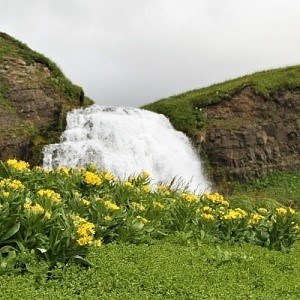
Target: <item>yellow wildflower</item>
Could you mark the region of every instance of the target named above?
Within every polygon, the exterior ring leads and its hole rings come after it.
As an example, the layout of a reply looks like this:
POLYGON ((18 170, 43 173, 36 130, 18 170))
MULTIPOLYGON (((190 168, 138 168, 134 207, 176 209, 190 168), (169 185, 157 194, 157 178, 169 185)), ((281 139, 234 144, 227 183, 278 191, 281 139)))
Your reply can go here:
POLYGON ((161 184, 157 186, 157 191, 159 194, 166 195, 166 196, 170 195, 170 191, 168 187, 163 184, 161 184))
POLYGON ((288 208, 288 212, 293 215, 294 214, 296 214, 296 211, 294 209, 290 208, 288 208))
POLYGON ((81 197, 81 193, 77 191, 75 191, 74 194, 74 196, 80 198, 81 197))
POLYGON ((143 184, 142 189, 144 192, 148 193, 152 190, 151 189, 150 185, 144 185, 143 184))
POLYGON ((37 204, 36 204, 32 206, 31 205, 30 211, 35 214, 42 214, 44 213, 44 209, 41 205, 37 204))
POLYGON ((7 179, 2 179, 0 182, 0 187, 5 187, 10 188, 14 190, 21 190, 25 188, 25 187, 21 182, 21 181, 13 179, 15 180, 13 180, 9 178, 5 178, 7 179))
POLYGON ((84 175, 84 179, 86 183, 90 185, 99 186, 102 182, 99 176, 96 174, 92 172, 88 171, 86 171, 84 175))
POLYGON ((83 223, 87 222, 85 219, 77 215, 77 216, 74 217, 74 221, 76 225, 79 225, 83 223))
POLYGON ((81 224, 77 229, 77 231, 78 235, 83 236, 87 235, 91 235, 95 234, 95 229, 94 231, 95 225, 93 223, 88 222, 81 224))
POLYGON ((189 202, 194 202, 199 200, 198 196, 194 194, 184 193, 181 194, 181 195, 183 199, 189 202))
POLYGON ((283 207, 278 207, 280 208, 276 208, 276 213, 279 215, 283 216, 287 214, 288 210, 287 209, 283 207))
POLYGON ((213 215, 209 213, 204 213, 202 214, 201 215, 204 220, 210 221, 213 221, 215 219, 213 215))
POLYGON ((91 236, 86 235, 88 236, 81 236, 78 240, 77 238, 77 243, 81 246, 83 246, 89 244, 91 241, 92 243, 93 237, 91 236))
POLYGON ((95 240, 94 239, 93 245, 96 247, 101 247, 102 245, 102 241, 99 239, 95 240))
POLYGON ((49 199, 54 203, 56 204, 60 202, 61 202, 61 197, 59 193, 57 193, 54 191, 50 189, 42 189, 38 191, 37 194, 43 197, 45 197, 49 199))
POLYGON ((36 166, 35 165, 34 170, 38 172, 43 172, 44 171, 42 167, 40 166, 36 166))
POLYGON ((269 211, 265 208, 258 208, 258 212, 261 214, 267 214, 268 212, 269 211))
POLYGON ((133 184, 129 181, 125 181, 124 180, 123 185, 128 188, 133 188, 133 184))
POLYGON ((48 220, 52 218, 50 217, 52 216, 50 212, 46 211, 45 210, 44 218, 48 220))
POLYGON ((31 206, 31 204, 30 203, 26 203, 23 205, 24 209, 29 210, 30 210, 31 206))
POLYGON ((107 201, 104 201, 104 204, 108 209, 113 210, 118 210, 120 209, 119 206, 118 206, 110 201, 109 200, 105 200, 107 201))
POLYGON ((165 208, 164 207, 164 206, 161 202, 155 201, 153 202, 154 208, 161 209, 165 208))
POLYGON ((147 219, 140 216, 137 216, 136 219, 142 223, 145 224, 149 221, 147 219))
POLYGON ((7 161, 7 165, 12 168, 18 171, 22 171, 30 169, 29 168, 29 163, 26 162, 21 160, 19 161, 16 159, 10 159, 8 160, 7 161))
POLYGON ((69 173, 69 168, 68 168, 64 166, 58 168, 58 172, 62 173, 66 175, 70 174, 69 173))
POLYGON ((227 213, 222 216, 222 219, 227 220, 232 220, 239 219, 243 218, 247 216, 247 213, 243 210, 239 208, 235 208, 237 209, 230 209, 227 213))
POLYGON ((4 198, 8 198, 10 194, 11 193, 5 191, 2 193, 3 197, 4 198))
POLYGON ((91 202, 85 199, 82 199, 82 202, 84 206, 89 206, 91 202))
POLYGON ((264 218, 263 216, 257 213, 253 213, 255 214, 252 214, 250 218, 248 223, 251 225, 257 224, 258 222, 264 218))
POLYGON ((135 202, 131 202, 131 205, 135 208, 141 211, 145 211, 145 206, 143 204, 135 202))
POLYGON ((206 199, 212 202, 217 204, 221 204, 225 206, 229 206, 229 202, 226 200, 225 200, 223 196, 218 193, 205 193, 204 196, 206 199))
POLYGON ((106 223, 110 223, 112 221, 112 217, 108 215, 104 217, 105 224, 106 223))
POLYGON ((212 208, 208 206, 205 206, 201 209, 205 212, 211 212, 214 210, 212 208))
POLYGON ((116 177, 114 175, 107 171, 106 170, 103 174, 103 178, 108 181, 116 181, 116 177))

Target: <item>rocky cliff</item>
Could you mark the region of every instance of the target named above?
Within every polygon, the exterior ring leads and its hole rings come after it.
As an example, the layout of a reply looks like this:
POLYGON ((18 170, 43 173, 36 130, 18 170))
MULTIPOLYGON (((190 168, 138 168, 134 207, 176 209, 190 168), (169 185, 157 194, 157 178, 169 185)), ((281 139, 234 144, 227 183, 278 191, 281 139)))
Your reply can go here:
POLYGON ((254 89, 249 86, 244 88, 228 101, 223 101, 217 104, 208 106, 204 108, 205 117, 209 120, 209 126, 199 131, 198 135, 194 136, 194 141, 198 144, 200 152, 204 153, 214 171, 214 178, 219 181, 225 176, 231 179, 237 179, 244 182, 257 177, 261 177, 272 171, 292 171, 299 170, 300 162, 300 88, 288 90, 281 90, 273 93, 268 99, 256 93, 254 89))
POLYGON ((246 182, 252 179, 265 176, 268 172, 279 171, 291 171, 300 170, 300 66, 264 71, 201 89, 170 97, 144 106, 144 108, 164 114, 169 117, 171 122, 177 129, 185 132, 192 140, 197 148, 200 156, 205 162, 207 171, 215 182, 236 180, 246 182))
POLYGON ((0 129, 1 133, 0 138, 0 159, 5 160, 12 157, 26 160, 34 164, 41 163, 41 150, 44 145, 57 140, 64 127, 66 112, 71 109, 78 107, 84 104, 85 100, 83 90, 69 81, 55 64, 42 55, 29 49, 26 45, 18 41, 4 33, 0 33, 0 129))

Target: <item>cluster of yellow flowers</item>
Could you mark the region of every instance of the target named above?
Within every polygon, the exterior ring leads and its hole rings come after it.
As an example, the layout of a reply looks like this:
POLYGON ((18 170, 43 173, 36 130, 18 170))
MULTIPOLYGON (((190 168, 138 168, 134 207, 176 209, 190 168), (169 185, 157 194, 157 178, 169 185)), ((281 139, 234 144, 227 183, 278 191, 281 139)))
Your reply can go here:
POLYGON ((215 218, 212 214, 208 213, 202 213, 201 216, 204 220, 208 221, 212 221, 216 219, 215 218))
POLYGON ((21 160, 18 161, 17 159, 8 159, 7 161, 7 165, 12 168, 18 171, 30 170, 29 169, 29 163, 26 162, 21 160))
POLYGON ((164 207, 164 206, 161 202, 157 201, 153 201, 153 204, 154 208, 161 209, 165 208, 164 207))
POLYGON ((223 221, 224 220, 230 220, 241 219, 247 216, 247 212, 245 210, 238 208, 234 208, 236 209, 229 209, 229 211, 225 214, 222 216, 223 221))
POLYGON ((23 207, 24 207, 25 210, 29 211, 34 214, 44 214, 44 218, 49 220, 51 217, 51 213, 47 211, 39 204, 37 204, 33 205, 29 203, 25 203, 23 207))
POLYGON ((250 225, 254 225, 258 223, 263 219, 264 219, 264 216, 261 215, 257 213, 255 213, 251 214, 248 224, 249 223, 250 225))
POLYGON ((102 182, 100 177, 96 174, 92 172, 88 171, 86 171, 84 175, 84 179, 87 184, 95 186, 99 186, 102 182))
POLYGON ((115 182, 117 181, 117 177, 111 173, 107 171, 104 171, 102 174, 102 178, 108 181, 112 181, 115 182))
POLYGON ((229 206, 229 202, 226 200, 225 200, 223 196, 218 193, 204 193, 204 195, 205 199, 206 199, 212 202, 212 203, 219 204, 226 206, 229 206))
POLYGON ((50 189, 42 189, 37 192, 38 195, 43 196, 51 200, 51 202, 55 203, 56 204, 60 202, 61 202, 61 197, 59 193, 57 193, 54 191, 50 189))
POLYGON ((168 196, 172 193, 170 193, 170 189, 165 185, 163 184, 161 184, 157 186, 157 191, 159 194, 168 196))
POLYGON ((60 167, 56 170, 60 173, 62 173, 66 175, 69 175, 69 168, 68 168, 64 166, 60 167))
POLYGON ((199 200, 199 197, 197 195, 188 193, 182 193, 181 196, 185 201, 190 202, 195 202, 199 200))
POLYGON ((123 185, 128 188, 133 188, 134 187, 132 183, 129 181, 125 181, 124 180, 123 185))
POLYGON ((143 185, 141 188, 141 190, 147 193, 151 192, 151 188, 149 184, 145 184, 147 185, 143 185))
POLYGON ((119 210, 120 208, 119 206, 109 200, 105 200, 107 201, 104 201, 104 204, 108 209, 113 210, 119 210))
POLYGON ((104 219, 105 223, 109 223, 113 220, 111 216, 109 215, 105 216, 104 219))
POLYGON ((131 206, 135 208, 140 211, 145 211, 145 206, 143 204, 139 203, 133 201, 132 203, 131 201, 131 206))
POLYGON ((82 204, 85 206, 89 206, 91 203, 89 200, 83 199, 82 200, 82 204))
POLYGON ((2 191, 2 194, 3 198, 8 198, 10 194, 10 193, 6 191, 2 191))
POLYGON ((25 188, 25 187, 22 183, 21 181, 15 179, 5 178, 0 181, 0 185, 1 189, 3 187, 15 190, 21 190, 25 188))
POLYGON ((74 219, 74 223, 77 228, 76 232, 78 236, 77 243, 81 246, 90 245, 94 245, 98 247, 100 247, 102 243, 101 244, 101 240, 94 240, 95 229, 95 225, 92 223, 79 216, 75 216, 74 219))
POLYGON ((287 214, 291 214, 292 215, 296 214, 296 211, 294 209, 290 208, 278 207, 280 208, 276 208, 276 213, 279 215, 283 216, 287 214))
POLYGON ((137 220, 143 224, 149 223, 148 222, 148 220, 147 219, 143 217, 138 215, 136 218, 137 220))

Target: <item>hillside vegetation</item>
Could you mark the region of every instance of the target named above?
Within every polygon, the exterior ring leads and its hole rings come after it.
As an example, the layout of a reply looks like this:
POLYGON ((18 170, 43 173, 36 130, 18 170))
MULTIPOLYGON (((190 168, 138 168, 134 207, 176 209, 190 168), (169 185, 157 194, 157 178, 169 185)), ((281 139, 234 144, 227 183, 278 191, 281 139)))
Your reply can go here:
POLYGON ((31 49, 25 44, 19 41, 5 33, 0 32, 0 130, 6 132, 6 135, 0 136, 0 159, 6 159, 10 157, 15 157, 28 160, 32 163, 38 164, 41 163, 41 151, 44 145, 57 141, 65 126, 65 120, 67 112, 72 109, 91 104, 93 102, 87 97, 86 97, 82 88, 74 84, 65 76, 57 65, 45 56, 31 49))
POLYGON ((273 93, 283 89, 292 89, 300 87, 300 65, 283 68, 275 69, 259 72, 223 82, 199 89, 194 90, 157 101, 143 106, 142 108, 166 115, 170 120, 172 124, 175 128, 188 134, 193 134, 197 129, 201 129, 209 120, 206 120, 200 108, 223 101, 229 100, 244 87, 251 86, 257 94, 264 96, 266 98, 270 98, 273 93))
MULTIPOLYGON (((7 64, 5 60, 13 58, 25 60, 26 65, 32 65, 35 63, 39 63, 45 65, 50 71, 52 76, 47 82, 47 86, 54 88, 58 92, 69 98, 70 101, 73 101, 78 98, 82 90, 82 88, 74 84, 66 77, 58 66, 52 61, 48 58, 41 54, 29 48, 27 45, 3 32, 0 32, 0 65, 7 64)), ((2 99, 5 98, 5 88, 2 87, 2 99)), ((88 98, 86 98, 86 102, 90 102, 88 98)), ((0 83, 4 83, 0 81, 0 83)))

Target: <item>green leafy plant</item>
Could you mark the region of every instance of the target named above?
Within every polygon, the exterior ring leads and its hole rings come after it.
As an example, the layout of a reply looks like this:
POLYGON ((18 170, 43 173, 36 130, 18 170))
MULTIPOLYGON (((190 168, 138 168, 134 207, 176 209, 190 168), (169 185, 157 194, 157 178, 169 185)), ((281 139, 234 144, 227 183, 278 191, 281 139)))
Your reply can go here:
POLYGON ((50 171, 37 167, 30 169, 27 162, 12 159, 0 164, 0 248, 2 250, 2 261, 9 270, 20 254, 32 251, 38 257, 46 261, 51 270, 56 266, 76 262, 87 266, 91 265, 86 257, 90 249, 112 242, 136 244, 149 243, 156 239, 161 239, 174 234, 180 236, 185 243, 208 238, 222 241, 247 242, 277 250, 289 251, 300 235, 298 213, 292 208, 280 206, 271 208, 245 209, 235 206, 218 193, 194 194, 185 189, 164 185, 152 186, 150 176, 146 172, 136 175, 132 175, 126 180, 122 181, 109 172, 99 170, 94 166, 78 169, 69 169, 64 167, 50 171))

